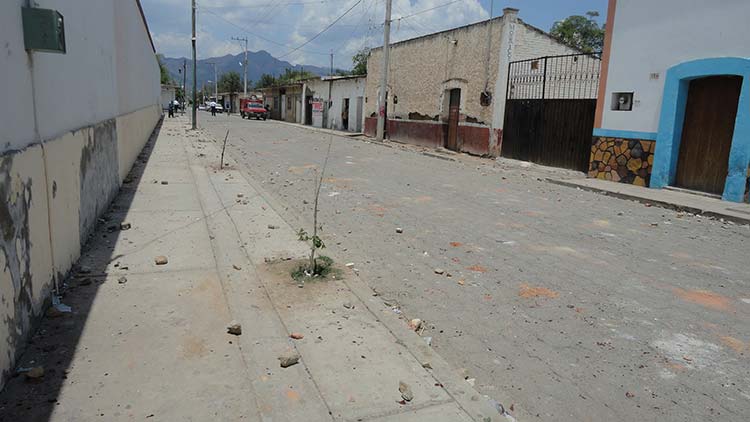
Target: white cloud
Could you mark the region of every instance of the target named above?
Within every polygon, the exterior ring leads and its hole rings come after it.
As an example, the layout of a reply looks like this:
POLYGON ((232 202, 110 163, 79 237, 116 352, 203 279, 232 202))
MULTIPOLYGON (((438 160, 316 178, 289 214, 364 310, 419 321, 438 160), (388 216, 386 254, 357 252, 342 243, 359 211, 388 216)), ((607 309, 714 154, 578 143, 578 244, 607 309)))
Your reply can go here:
MULTIPOLYGON (((203 58, 237 53, 242 50, 236 41, 231 41, 231 36, 248 36, 251 51, 263 49, 278 57, 305 42, 323 29, 352 5, 356 0, 323 0, 319 3, 287 5, 291 0, 200 0, 199 4, 198 25, 198 57, 203 58), (262 36, 258 37, 245 31, 262 36)), ((352 11, 329 30, 307 45, 282 59, 295 63, 329 66, 328 52, 334 50, 336 67, 347 68, 351 66, 351 56, 363 47, 374 47, 382 44, 382 25, 385 5, 383 0, 362 0, 352 11)), ((446 4, 451 0, 393 0, 393 21, 391 38, 394 42, 486 19, 488 14, 477 0, 463 0, 400 20, 399 18, 446 4)), ((171 57, 190 56, 190 6, 186 0, 142 0, 158 52, 171 57)), ((300 3, 311 0, 293 0, 300 3)))

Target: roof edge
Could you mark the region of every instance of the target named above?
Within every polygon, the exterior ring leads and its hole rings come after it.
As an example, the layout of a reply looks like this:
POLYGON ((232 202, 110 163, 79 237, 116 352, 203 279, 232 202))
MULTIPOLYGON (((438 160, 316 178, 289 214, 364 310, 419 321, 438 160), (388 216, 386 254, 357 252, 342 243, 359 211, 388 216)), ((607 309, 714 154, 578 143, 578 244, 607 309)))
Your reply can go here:
POLYGON ((138 8, 144 25, 153 51, 156 55, 156 51, 152 36, 145 16, 140 0, 135 0, 136 4, 138 8))

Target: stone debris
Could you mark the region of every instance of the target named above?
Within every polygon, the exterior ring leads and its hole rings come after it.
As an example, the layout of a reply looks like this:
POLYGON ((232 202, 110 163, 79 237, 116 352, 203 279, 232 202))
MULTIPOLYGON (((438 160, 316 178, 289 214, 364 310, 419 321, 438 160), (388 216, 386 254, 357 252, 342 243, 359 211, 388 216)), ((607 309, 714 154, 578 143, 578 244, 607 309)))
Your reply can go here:
POLYGON ((399 381, 399 391, 403 400, 409 402, 413 400, 414 396, 412 391, 409 385, 403 381, 399 381))
POLYGON ((445 270, 441 268, 435 268, 434 270, 435 274, 441 275, 445 273, 445 270))
POLYGON ((403 228, 398 227, 397 229, 396 227, 396 233, 401 234, 403 233, 403 228))
POLYGON ((118 278, 118 282, 119 284, 123 284, 127 283, 127 278, 124 276, 122 276, 118 278))
POLYGON ((233 264, 233 268, 236 270, 238 270, 238 271, 242 269, 241 267, 235 264, 233 264))
POLYGON ((354 305, 350 302, 345 302, 343 305, 344 308, 349 309, 354 309, 354 305))
POLYGON ((242 329, 241 324, 234 320, 232 321, 231 321, 227 327, 227 331, 229 334, 236 335, 238 336, 242 334, 242 329))
POLYGON ((280 362, 280 367, 285 368, 295 365, 299 362, 300 356, 296 351, 290 351, 278 357, 278 359, 280 362))
POLYGON ((302 333, 294 332, 290 334, 290 338, 297 340, 300 340, 304 338, 304 336, 302 333))
POLYGON ((428 369, 433 369, 430 362, 423 362, 422 365, 423 368, 428 369))
POLYGON ((465 380, 467 381, 466 382, 473 387, 475 386, 476 379, 474 378, 469 378, 465 380))
POLYGON ((413 319, 409 322, 409 326, 412 330, 416 331, 420 329, 422 326, 422 320, 417 318, 414 319, 413 319))
POLYGON ((61 317, 65 314, 63 312, 59 311, 56 307, 52 306, 47 309, 45 313, 47 317, 52 318, 56 318, 61 317))
POLYGON ((131 223, 127 223, 123 222, 124 223, 120 223, 120 230, 122 231, 129 230, 131 227, 131 223))
POLYGON ((167 181, 161 181, 161 184, 164 185, 168 185, 169 182, 167 181))
POLYGON ((266 227, 268 227, 268 229, 277 229, 280 227, 275 225, 270 224, 266 227))
POLYGON ((44 376, 44 368, 40 366, 36 366, 29 369, 25 372, 25 375, 27 379, 36 379, 40 378, 44 376))
POLYGON ((164 265, 168 263, 168 258, 165 256, 162 255, 155 257, 154 261, 156 265, 164 265))

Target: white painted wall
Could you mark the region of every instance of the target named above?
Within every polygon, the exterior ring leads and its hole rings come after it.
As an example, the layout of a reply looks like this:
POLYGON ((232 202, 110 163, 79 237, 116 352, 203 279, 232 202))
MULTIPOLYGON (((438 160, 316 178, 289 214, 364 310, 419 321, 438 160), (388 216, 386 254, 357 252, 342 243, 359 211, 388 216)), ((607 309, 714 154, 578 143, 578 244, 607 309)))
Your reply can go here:
POLYGON ((55 280, 65 276, 80 254, 81 245, 93 228, 97 218, 116 194, 122 181, 160 118, 158 64, 136 0, 37 0, 32 3, 39 7, 57 9, 65 18, 67 54, 37 52, 29 54, 24 50, 21 10, 23 0, 3 0, 0 4, 0 84, 4 97, 0 104, 0 213, 0 229, 5 235, 0 237, 0 364, 0 390, 35 323, 48 303, 55 280))
POLYGON ((750 26, 747 21, 750 16, 750 3, 746 0, 619 0, 616 8, 602 124, 603 129, 651 132, 657 132, 665 74, 667 69, 679 63, 696 59, 733 56, 738 57, 750 57, 750 26), (611 97, 613 92, 634 92, 634 105, 632 111, 611 111, 611 97), (651 73, 658 73, 658 79, 651 79, 651 73))
MULTIPOLYGON (((334 79, 331 88, 331 97, 332 105, 328 112, 328 117, 327 128, 341 130, 343 130, 342 123, 342 114, 343 100, 349 97, 349 115, 348 113, 349 126, 348 131, 355 132, 358 128, 363 129, 363 115, 357 116, 357 97, 364 97, 367 77, 350 78, 334 79), (359 125, 355 122, 359 120, 359 125)), ((306 95, 311 95, 315 98, 327 100, 330 80, 324 78, 320 80, 312 80, 307 83, 306 87, 308 91, 306 95)), ((319 123, 317 126, 323 125, 319 123)))
MULTIPOLYGON (((358 77, 360 78, 334 80, 331 91, 331 99, 333 103, 329 114, 330 116, 328 126, 332 129, 343 130, 342 121, 342 117, 343 103, 345 98, 349 98, 349 111, 348 116, 349 126, 348 131, 353 132, 356 130, 356 107, 357 97, 364 97, 366 82, 366 77, 358 77)), ((360 127, 364 124, 360 122, 360 127)))
POLYGON ((24 49, 21 12, 21 5, 26 2, 22 0, 3 0, 0 5, 0 90, 3 94, 4 100, 0 102, 0 152, 21 148, 34 140, 34 116, 31 83, 31 77, 27 55, 24 49))
POLYGON ((5 0, 0 3, 0 83, 5 99, 0 105, 0 153, 12 149, 19 149, 42 140, 56 138, 67 132, 123 115, 159 102, 159 90, 158 65, 135 0, 35 0, 36 7, 57 9, 65 18, 66 54, 32 52, 30 59, 24 48, 21 15, 22 0, 5 0), (34 135, 34 119, 35 115, 40 139, 34 135))

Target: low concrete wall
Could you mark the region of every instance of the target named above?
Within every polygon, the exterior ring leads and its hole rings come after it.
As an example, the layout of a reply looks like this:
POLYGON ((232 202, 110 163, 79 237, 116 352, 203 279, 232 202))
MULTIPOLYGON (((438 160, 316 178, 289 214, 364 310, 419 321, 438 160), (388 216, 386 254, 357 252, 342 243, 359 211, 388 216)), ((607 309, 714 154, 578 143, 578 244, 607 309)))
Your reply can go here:
POLYGON ((81 248, 100 215, 106 210, 140 151, 148 140, 161 115, 158 105, 153 105, 122 116, 69 132, 57 138, 19 150, 7 152, 0 157, 0 317, 3 321, 0 325, 0 389, 14 368, 15 362, 35 324, 49 303, 55 280, 61 281, 79 257, 81 248))
MULTIPOLYGON (((398 119, 388 119, 388 138, 397 141, 430 148, 444 147, 448 131, 448 123, 433 121, 425 121, 398 119)), ((458 131, 458 151, 482 156, 489 155, 498 155, 490 150, 490 128, 483 125, 459 122, 458 131)), ((365 122, 365 129, 364 133, 368 136, 376 136, 377 117, 366 117, 365 122)), ((496 133, 502 133, 499 128, 496 133)))

